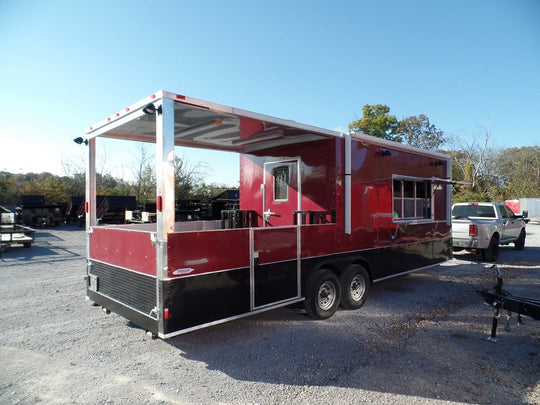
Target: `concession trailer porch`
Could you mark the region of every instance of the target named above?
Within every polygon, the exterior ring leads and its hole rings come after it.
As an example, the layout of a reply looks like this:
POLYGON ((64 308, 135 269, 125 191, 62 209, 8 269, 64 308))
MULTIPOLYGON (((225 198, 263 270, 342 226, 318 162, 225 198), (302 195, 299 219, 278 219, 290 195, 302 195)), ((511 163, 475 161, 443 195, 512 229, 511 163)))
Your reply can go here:
POLYGON ((303 301, 307 314, 321 320, 332 315, 340 304, 347 309, 358 309, 365 300, 371 283, 436 264, 451 258, 450 205, 450 157, 439 153, 430 152, 360 134, 345 134, 229 107, 163 91, 159 91, 111 116, 87 130, 88 160, 85 210, 87 237, 87 296, 93 302, 119 314, 158 336, 164 338, 251 314, 303 301), (96 218, 96 149, 101 137, 154 143, 156 150, 156 224, 98 225, 96 218), (240 153, 240 210, 224 211, 222 220, 178 222, 175 218, 174 146, 230 151, 240 153))

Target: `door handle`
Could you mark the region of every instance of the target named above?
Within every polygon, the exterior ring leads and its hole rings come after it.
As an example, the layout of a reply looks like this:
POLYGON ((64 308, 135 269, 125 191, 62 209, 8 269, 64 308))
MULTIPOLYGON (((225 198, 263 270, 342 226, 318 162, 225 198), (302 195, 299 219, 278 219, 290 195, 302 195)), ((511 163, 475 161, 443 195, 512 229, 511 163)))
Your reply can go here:
POLYGON ((268 222, 268 220, 270 216, 274 216, 277 215, 276 213, 271 211, 272 210, 268 210, 268 211, 263 212, 263 217, 266 222, 268 222))

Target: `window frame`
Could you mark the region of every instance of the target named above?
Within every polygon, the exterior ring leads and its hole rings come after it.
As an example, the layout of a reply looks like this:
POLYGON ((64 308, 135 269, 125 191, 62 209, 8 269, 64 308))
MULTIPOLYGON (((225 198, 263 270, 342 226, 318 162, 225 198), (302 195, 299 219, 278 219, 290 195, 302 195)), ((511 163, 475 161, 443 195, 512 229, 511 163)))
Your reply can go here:
POLYGON ((423 178, 394 175, 392 178, 392 213, 393 221, 398 222, 414 222, 423 221, 428 222, 434 220, 434 183, 432 178, 423 178))

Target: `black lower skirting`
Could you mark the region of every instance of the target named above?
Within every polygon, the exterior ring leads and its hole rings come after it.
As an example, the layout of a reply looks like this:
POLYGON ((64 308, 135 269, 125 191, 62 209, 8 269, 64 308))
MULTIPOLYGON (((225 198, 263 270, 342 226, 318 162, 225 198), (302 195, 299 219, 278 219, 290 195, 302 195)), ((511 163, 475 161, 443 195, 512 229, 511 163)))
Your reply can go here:
POLYGON ((98 262, 92 262, 90 269, 90 273, 98 278, 97 288, 96 291, 104 295, 119 301, 145 314, 149 314, 156 306, 156 278, 151 276, 131 271, 118 267, 98 262))
MULTIPOLYGON (((250 282, 250 268, 244 268, 159 281, 160 298, 158 303, 156 299, 157 280, 153 277, 113 266, 94 262, 90 268, 90 274, 96 279, 91 289, 89 281, 87 288, 87 294, 90 299, 156 334, 167 335, 206 324, 247 314, 251 311, 251 288, 254 288, 254 309, 300 298, 298 294, 297 260, 268 264, 254 263, 254 281, 250 282), (155 312, 155 307, 160 308, 160 315, 155 312)), ((361 263, 369 270, 372 282, 439 263, 451 258, 451 242, 449 238, 432 242, 411 243, 407 245, 393 246, 304 259, 301 261, 302 283, 306 281, 312 272, 322 267, 330 268, 338 274, 353 263, 361 263)))
POLYGON ((249 268, 223 272, 206 274, 198 276, 167 280, 163 282, 163 308, 168 310, 169 319, 164 319, 163 334, 173 333, 180 330, 250 312, 250 293, 249 268))
POLYGON ((372 281, 375 281, 429 266, 451 259, 451 238, 434 241, 412 243, 404 245, 392 246, 357 251, 320 257, 310 258, 302 261, 302 278, 304 281, 315 268, 327 267, 339 273, 344 270, 352 263, 359 263, 364 265, 369 271, 372 281))
POLYGON ((91 301, 129 320, 146 331, 150 331, 153 335, 158 335, 159 329, 158 320, 152 317, 141 313, 133 308, 99 293, 87 289, 87 296, 91 301))

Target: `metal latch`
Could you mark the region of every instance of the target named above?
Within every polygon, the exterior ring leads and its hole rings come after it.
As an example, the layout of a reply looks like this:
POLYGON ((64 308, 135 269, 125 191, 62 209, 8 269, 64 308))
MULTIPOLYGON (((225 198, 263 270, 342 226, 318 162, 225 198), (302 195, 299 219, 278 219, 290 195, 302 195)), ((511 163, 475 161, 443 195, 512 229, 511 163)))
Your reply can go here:
POLYGON ((267 211, 263 212, 263 217, 265 222, 268 222, 270 216, 274 216, 277 215, 274 211, 273 213, 270 209, 267 211))
POLYGON ((89 274, 88 277, 88 286, 89 290, 96 292, 98 291, 99 284, 99 280, 98 276, 91 274, 89 274))
POLYGON ((158 242, 157 233, 152 232, 151 234, 150 232, 150 236, 151 242, 154 247, 157 246, 158 242))

